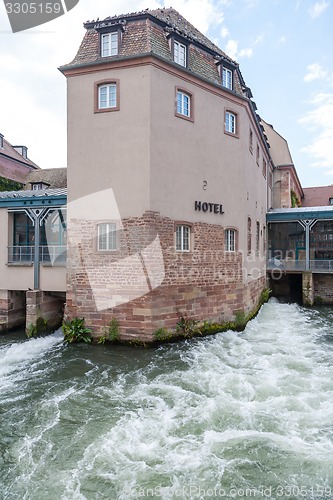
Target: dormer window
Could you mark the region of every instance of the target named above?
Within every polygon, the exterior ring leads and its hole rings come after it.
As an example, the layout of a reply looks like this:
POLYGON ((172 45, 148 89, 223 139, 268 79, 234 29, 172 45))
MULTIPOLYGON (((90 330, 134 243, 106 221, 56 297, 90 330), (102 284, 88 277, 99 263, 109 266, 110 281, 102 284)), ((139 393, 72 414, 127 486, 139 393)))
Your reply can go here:
POLYGON ((231 90, 233 89, 233 74, 232 70, 225 67, 223 67, 222 70, 222 85, 227 88, 231 90))
POLYGON ((101 34, 101 56, 104 57, 114 56, 118 55, 119 49, 119 33, 120 32, 116 31, 114 32, 101 34))
POLYGON ((31 189, 34 190, 40 190, 47 189, 50 185, 46 183, 42 182, 31 182, 31 189))
POLYGON ((184 67, 188 66, 187 65, 187 46, 176 40, 174 40, 173 43, 173 52, 174 62, 184 67))
POLYGON ((0 135, 0 148, 3 148, 3 137, 4 137, 1 133, 0 135))

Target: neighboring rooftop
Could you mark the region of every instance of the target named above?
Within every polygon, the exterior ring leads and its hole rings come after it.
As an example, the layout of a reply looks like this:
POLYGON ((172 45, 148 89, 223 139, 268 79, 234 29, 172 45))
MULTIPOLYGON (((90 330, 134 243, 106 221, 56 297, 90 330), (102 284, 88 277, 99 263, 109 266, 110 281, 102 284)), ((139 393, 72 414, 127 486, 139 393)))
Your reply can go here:
POLYGON ((30 191, 35 185, 42 184, 44 188, 50 189, 63 188, 67 187, 67 168, 51 168, 49 169, 41 169, 30 172, 26 180, 25 189, 30 191))
POLYGON ((27 153, 27 148, 24 146, 13 146, 5 139, 4 135, 0 134, 1 138, 0 147, 0 157, 10 159, 25 165, 34 169, 40 168, 32 161, 28 158, 27 153))
POLYGON ((221 85, 221 77, 218 70, 218 63, 224 61, 236 69, 234 79, 234 91, 247 97, 252 97, 251 91, 245 85, 237 63, 198 30, 173 8, 161 8, 153 10, 146 10, 134 13, 108 17, 103 20, 87 21, 83 26, 88 30, 74 59, 71 63, 60 67, 61 72, 74 67, 107 62, 130 57, 148 55, 152 54, 173 64, 173 59, 169 42, 170 36, 174 35, 180 37, 189 44, 189 55, 188 70, 197 75, 217 85, 221 85), (99 32, 105 33, 109 29, 114 29, 118 27, 122 32, 121 45, 117 56, 101 57, 99 45, 99 32))
POLYGON ((324 186, 303 188, 304 194, 304 199, 302 200, 302 204, 304 207, 321 206, 333 206, 333 184, 328 186, 324 186))

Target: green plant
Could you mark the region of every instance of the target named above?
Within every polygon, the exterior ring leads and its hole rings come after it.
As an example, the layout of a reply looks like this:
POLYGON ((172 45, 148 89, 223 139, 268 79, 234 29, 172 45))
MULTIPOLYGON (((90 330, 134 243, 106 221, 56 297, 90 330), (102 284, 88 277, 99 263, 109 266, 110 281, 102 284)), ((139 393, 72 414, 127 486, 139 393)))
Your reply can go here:
POLYGON ((20 190, 23 188, 23 184, 16 181, 11 180, 0 176, 0 191, 13 191, 20 190))
POLYGON ((100 336, 98 339, 98 344, 105 344, 105 343, 107 339, 107 337, 105 336, 100 336))
POLYGON ((108 340, 111 342, 116 342, 119 338, 119 324, 117 319, 116 318, 112 318, 109 324, 108 335, 108 340))
POLYGON ((235 323, 236 327, 243 326, 246 324, 247 320, 247 318, 245 312, 242 310, 238 310, 240 311, 236 311, 234 317, 235 315, 235 323))
POLYGON ((272 290, 268 288, 265 288, 261 293, 260 300, 260 304, 267 302, 272 292, 272 290))
POLYGON ((301 207, 301 203, 299 199, 296 194, 296 193, 293 189, 290 191, 291 201, 292 208, 299 207, 301 207))
POLYGON ((75 317, 71 320, 63 322, 62 328, 64 333, 64 341, 68 343, 81 342, 90 343, 92 340, 91 334, 91 330, 84 326, 84 318, 75 317))
POLYGON ((190 338, 197 334, 201 334, 201 331, 199 326, 198 325, 198 321, 192 318, 190 318, 186 315, 181 315, 179 322, 177 324, 177 331, 181 333, 183 337, 188 338, 190 338))
POLYGON ((317 305, 322 305, 324 303, 324 299, 320 296, 315 296, 314 299, 314 303, 317 305))
POLYGON ((173 335, 172 332, 167 329, 163 327, 161 327, 154 332, 154 335, 155 339, 161 341, 170 339, 173 335))
POLYGON ((26 329, 26 334, 27 338, 31 338, 36 335, 37 331, 36 330, 36 326, 31 323, 30 323, 26 329))

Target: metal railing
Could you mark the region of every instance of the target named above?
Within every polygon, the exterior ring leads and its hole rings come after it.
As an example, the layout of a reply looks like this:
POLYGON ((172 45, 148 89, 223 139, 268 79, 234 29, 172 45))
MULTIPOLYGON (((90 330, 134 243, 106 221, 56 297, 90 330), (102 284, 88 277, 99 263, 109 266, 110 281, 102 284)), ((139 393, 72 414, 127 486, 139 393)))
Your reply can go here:
MULTIPOLYGON (((67 255, 67 247, 63 245, 43 245, 39 247, 39 260, 41 263, 60 264, 66 265, 67 255)), ((15 246, 8 246, 8 264, 23 263, 34 263, 34 258, 35 252, 34 246, 15 246)))
MULTIPOLYGON (((279 270, 284 272, 293 271, 306 271, 306 260, 292 260, 286 259, 282 260, 274 258, 268 260, 267 265, 267 270, 272 271, 279 270)), ((318 259, 314 260, 309 260, 309 270, 316 273, 333 273, 333 260, 323 259, 318 259)))

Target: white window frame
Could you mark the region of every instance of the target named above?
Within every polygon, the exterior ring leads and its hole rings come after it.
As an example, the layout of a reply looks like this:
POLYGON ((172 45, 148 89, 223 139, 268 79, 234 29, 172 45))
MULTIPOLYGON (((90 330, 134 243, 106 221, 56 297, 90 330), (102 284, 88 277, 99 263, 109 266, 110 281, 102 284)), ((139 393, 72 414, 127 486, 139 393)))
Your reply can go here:
POLYGON ((99 223, 97 226, 97 250, 102 252, 111 251, 117 250, 118 245, 117 244, 117 223, 99 223))
POLYGON ((190 252, 191 246, 190 240, 191 236, 191 230, 190 226, 184 225, 177 225, 176 228, 176 251, 186 252, 190 252))
POLYGON ((119 39, 118 41, 119 36, 117 30, 116 32, 106 33, 101 34, 101 57, 107 57, 114 56, 118 55, 119 47, 118 48, 119 43, 119 39))
POLYGON ((236 135, 237 125, 237 118, 236 114, 231 112, 232 111, 226 111, 225 114, 225 130, 226 132, 231 134, 236 135))
POLYGON ((117 106, 117 84, 115 83, 106 83, 108 84, 103 84, 98 86, 98 109, 105 109, 116 108, 117 106), (103 95, 102 97, 102 92, 104 93, 105 90, 105 99, 103 95))
POLYGON ((229 89, 232 90, 233 86, 233 71, 228 68, 223 67, 222 70, 222 84, 224 87, 229 89))
POLYGON ((176 104, 177 113, 187 117, 191 117, 191 108, 190 110, 191 103, 191 96, 188 94, 182 91, 178 90, 177 93, 177 106, 176 104))
POLYGON ((186 67, 187 63, 187 45, 183 44, 176 40, 174 40, 173 45, 173 50, 174 62, 184 67, 186 67))
POLYGON ((228 252, 236 252, 236 230, 234 229, 226 229, 225 232, 225 251, 228 252))

